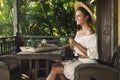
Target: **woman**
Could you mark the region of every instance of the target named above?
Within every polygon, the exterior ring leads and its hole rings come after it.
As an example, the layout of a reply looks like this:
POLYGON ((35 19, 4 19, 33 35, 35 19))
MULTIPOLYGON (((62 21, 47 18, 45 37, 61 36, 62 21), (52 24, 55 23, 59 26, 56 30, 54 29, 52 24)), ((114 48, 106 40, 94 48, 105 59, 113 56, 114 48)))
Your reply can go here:
POLYGON ((82 27, 82 29, 78 31, 77 30, 76 36, 74 40, 73 39, 69 39, 69 46, 74 48, 75 55, 79 56, 78 60, 68 60, 60 63, 56 63, 52 65, 52 68, 50 73, 47 78, 47 80, 55 80, 56 75, 60 75, 59 76, 61 80, 65 80, 65 78, 61 75, 64 74, 67 79, 74 80, 74 71, 77 65, 78 66, 79 64, 86 63, 98 63, 93 59, 98 59, 97 42, 97 36, 95 32, 91 27, 90 24, 95 24, 95 20, 94 16, 88 7, 81 2, 75 2, 74 6, 76 14, 75 21, 76 19, 77 25, 81 25, 82 27))

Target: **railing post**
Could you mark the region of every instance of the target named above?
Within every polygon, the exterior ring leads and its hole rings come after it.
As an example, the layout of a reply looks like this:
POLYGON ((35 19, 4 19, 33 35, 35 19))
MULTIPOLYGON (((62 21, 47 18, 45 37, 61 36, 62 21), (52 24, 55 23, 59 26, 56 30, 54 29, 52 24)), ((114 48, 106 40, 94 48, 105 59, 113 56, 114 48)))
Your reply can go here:
POLYGON ((20 33, 16 33, 15 40, 16 52, 20 52, 21 50, 20 51, 20 46, 23 46, 24 42, 23 44, 22 35, 21 37, 20 33))

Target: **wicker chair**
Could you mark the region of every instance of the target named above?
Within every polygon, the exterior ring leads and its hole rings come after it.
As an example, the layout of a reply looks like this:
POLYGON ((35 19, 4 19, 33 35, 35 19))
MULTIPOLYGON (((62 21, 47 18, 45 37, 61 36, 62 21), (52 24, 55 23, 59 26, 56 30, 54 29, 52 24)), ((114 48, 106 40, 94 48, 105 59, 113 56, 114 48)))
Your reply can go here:
POLYGON ((106 65, 98 64, 84 64, 77 66, 75 70, 75 79, 73 80, 120 80, 120 74, 118 70, 114 68, 110 67, 106 65))
POLYGON ((1 80, 10 80, 9 77, 10 77, 8 67, 6 63, 0 61, 0 76, 1 80), (6 76, 7 76, 7 77, 6 78, 6 76))
POLYGON ((1 79, 0 80, 21 80, 21 75, 20 64, 17 58, 16 57, 11 55, 12 56, 8 56, 4 55, 6 56, 0 56, 0 77, 1 79))
POLYGON ((97 60, 98 62, 98 64, 82 64, 77 66, 75 70, 75 74, 73 75, 75 75, 75 79, 73 80, 120 80, 120 47, 116 47, 115 49, 113 58, 111 63, 107 63, 107 62, 101 60, 97 60))

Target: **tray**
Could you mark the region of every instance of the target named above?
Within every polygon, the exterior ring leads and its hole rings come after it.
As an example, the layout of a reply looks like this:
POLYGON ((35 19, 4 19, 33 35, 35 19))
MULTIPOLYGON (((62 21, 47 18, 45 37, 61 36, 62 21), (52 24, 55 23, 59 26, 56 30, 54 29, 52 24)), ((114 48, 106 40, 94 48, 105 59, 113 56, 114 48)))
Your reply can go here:
POLYGON ((23 46, 19 48, 22 50, 20 51, 24 51, 37 52, 46 51, 58 49, 58 47, 57 46, 53 46, 43 47, 34 48, 36 47, 30 47, 23 46))

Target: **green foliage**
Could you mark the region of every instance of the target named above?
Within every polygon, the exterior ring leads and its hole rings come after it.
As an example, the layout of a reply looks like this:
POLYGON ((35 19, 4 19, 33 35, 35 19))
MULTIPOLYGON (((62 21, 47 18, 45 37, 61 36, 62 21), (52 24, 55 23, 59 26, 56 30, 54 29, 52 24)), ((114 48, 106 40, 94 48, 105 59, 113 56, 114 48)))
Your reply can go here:
MULTIPOLYGON (((19 29, 23 36, 24 35, 40 35, 44 36, 48 35, 59 36, 74 36, 77 29, 77 27, 74 18, 74 9, 73 5, 75 1, 76 0, 18 0, 19 2, 18 9, 19 7, 19 29)), ((0 31, 0 35, 9 35, 7 34, 13 35, 13 3, 12 1, 14 0, 1 0, 0 3, 0 27, 1 27, 0 31), (1 6, 1 3, 4 4, 4 7, 1 6)), ((90 4, 90 1, 92 0, 80 0, 87 4, 90 4)))
POLYGON ((0 0, 0 36, 4 36, 10 34, 8 35, 13 35, 13 11, 12 7, 13 3, 12 0, 0 0))
POLYGON ((28 2, 24 0, 21 0, 20 3, 19 7, 20 11, 20 27, 21 25, 20 29, 23 35, 47 35, 64 36, 69 36, 74 35, 74 33, 76 30, 77 29, 75 25, 74 18, 74 13, 73 6, 74 0, 41 0, 35 1, 37 0, 28 1, 28 2))

